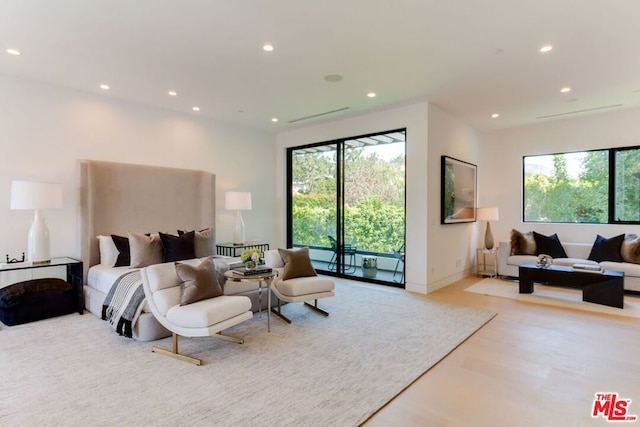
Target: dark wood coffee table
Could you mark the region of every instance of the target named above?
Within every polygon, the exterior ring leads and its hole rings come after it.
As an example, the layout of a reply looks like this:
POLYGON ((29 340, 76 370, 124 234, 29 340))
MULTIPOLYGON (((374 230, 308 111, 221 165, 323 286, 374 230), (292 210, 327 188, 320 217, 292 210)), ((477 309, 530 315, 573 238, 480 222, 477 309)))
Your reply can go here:
POLYGON ((624 272, 605 269, 603 273, 598 273, 575 271, 571 266, 552 265, 546 268, 539 267, 534 264, 522 264, 519 268, 519 293, 533 293, 533 282, 541 282, 553 286, 559 286, 582 289, 583 295, 583 301, 620 308, 624 307, 624 272))

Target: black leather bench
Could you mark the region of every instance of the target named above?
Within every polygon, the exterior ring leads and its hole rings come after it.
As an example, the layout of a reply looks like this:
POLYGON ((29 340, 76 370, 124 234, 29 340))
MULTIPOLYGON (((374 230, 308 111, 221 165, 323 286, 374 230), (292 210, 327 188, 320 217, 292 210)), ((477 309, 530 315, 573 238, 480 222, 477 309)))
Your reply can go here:
POLYGON ((0 321, 6 325, 11 326, 58 316, 71 313, 77 311, 78 299, 77 293, 73 286, 62 279, 46 278, 37 279, 16 283, 0 289, 0 321))

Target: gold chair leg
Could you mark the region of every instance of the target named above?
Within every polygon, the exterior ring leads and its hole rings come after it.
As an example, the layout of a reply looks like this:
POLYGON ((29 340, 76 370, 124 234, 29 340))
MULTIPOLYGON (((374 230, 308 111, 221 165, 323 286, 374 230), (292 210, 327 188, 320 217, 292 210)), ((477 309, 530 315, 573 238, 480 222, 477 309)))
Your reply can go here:
MULTIPOLYGON (((170 350, 154 346, 152 346, 152 352, 160 354, 174 358, 191 363, 197 365, 202 365, 202 360, 192 357, 185 355, 179 353, 178 348, 178 334, 174 333, 172 335, 172 349, 170 350)), ((220 334, 222 333, 215 333, 213 337, 232 342, 240 344, 244 344, 244 339, 236 337, 225 335, 220 334)))
POLYGON ((167 356, 191 363, 197 365, 201 365, 202 361, 199 359, 184 355, 178 352, 178 335, 175 333, 173 333, 172 338, 172 350, 169 350, 154 346, 152 346, 152 352, 153 352, 167 356))
POLYGON ((318 312, 326 316, 329 316, 329 313, 326 311, 318 307, 318 301, 316 298, 314 301, 314 305, 311 304, 305 301, 304 304, 309 307, 318 312))
POLYGON ((224 335, 220 334, 222 333, 215 333, 217 334, 213 335, 216 339, 217 338, 227 341, 232 342, 239 344, 243 344, 245 339, 241 338, 232 336, 224 335))

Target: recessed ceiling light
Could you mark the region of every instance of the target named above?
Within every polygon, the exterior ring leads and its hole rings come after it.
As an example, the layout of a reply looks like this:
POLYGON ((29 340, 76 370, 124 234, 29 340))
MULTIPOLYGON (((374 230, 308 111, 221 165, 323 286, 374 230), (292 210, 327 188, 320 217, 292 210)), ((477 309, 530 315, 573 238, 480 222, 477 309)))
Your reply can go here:
POLYGON ((497 118, 500 117, 500 114, 496 113, 494 113, 490 116, 493 118, 497 118))
POLYGON ((368 94, 367 92, 367 97, 372 98, 376 97, 376 93, 374 92, 369 92, 368 94))
POLYGON ((15 55, 17 56, 21 54, 21 52, 15 49, 10 49, 12 48, 6 50, 6 51, 8 54, 15 55))
POLYGON ((270 44, 264 44, 262 48, 263 48, 264 51, 270 52, 274 50, 274 46, 270 44))
POLYGON ((278 122, 278 118, 275 118, 275 117, 270 120, 275 123, 278 122))
POLYGON ((343 80, 343 78, 341 75, 337 74, 328 74, 330 75, 326 75, 324 78, 325 81, 334 83, 335 82, 339 82, 343 80))
POLYGON ((553 46, 549 45, 543 45, 539 50, 539 52, 544 53, 551 51, 553 48, 553 46))
POLYGON ((200 107, 196 106, 195 106, 191 108, 193 109, 191 110, 198 112, 196 111, 200 111, 200 107))
POLYGON ((99 87, 104 90, 109 90, 110 88, 111 87, 107 84, 100 84, 100 86, 99 87))
POLYGON ((168 94, 170 96, 177 96, 177 92, 173 91, 169 91, 168 94))
POLYGON ((564 87, 559 91, 562 93, 567 93, 571 91, 571 88, 569 87, 564 87))

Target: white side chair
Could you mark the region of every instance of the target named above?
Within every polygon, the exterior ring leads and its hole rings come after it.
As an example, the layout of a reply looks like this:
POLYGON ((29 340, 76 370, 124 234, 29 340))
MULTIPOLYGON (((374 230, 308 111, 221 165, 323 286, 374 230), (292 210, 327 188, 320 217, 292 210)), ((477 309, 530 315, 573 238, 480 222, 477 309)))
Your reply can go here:
MULTIPOLYGON (((177 274, 174 263, 162 263, 143 268, 141 272, 146 301, 152 313, 159 322, 172 333, 173 345, 171 350, 161 348, 153 346, 151 351, 199 365, 203 362, 199 359, 178 353, 178 335, 189 337, 210 336, 241 344, 245 341, 241 338, 222 335, 221 331, 252 318, 251 301, 247 296, 221 296, 201 300, 191 304, 181 306, 181 281, 177 274)), ((182 261, 197 267, 200 260, 182 261)))
POLYGON ((292 322, 281 312, 281 302, 284 301, 290 303, 304 302, 305 305, 328 317, 328 312, 318 307, 318 299, 332 297, 335 295, 334 291, 335 285, 334 281, 328 278, 316 276, 291 278, 286 280, 282 280, 285 267, 285 263, 278 250, 269 250, 265 252, 265 264, 278 272, 278 277, 274 278, 270 288, 273 293, 278 299, 277 309, 271 311, 290 324, 292 322), (313 304, 308 302, 314 300, 313 304))

